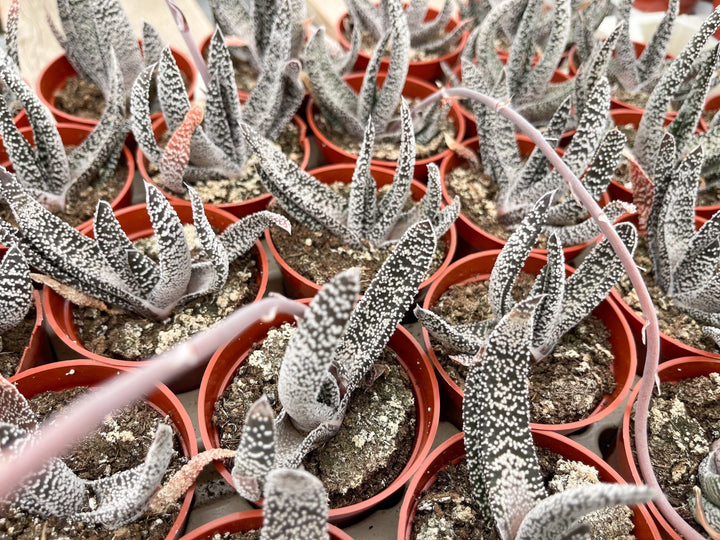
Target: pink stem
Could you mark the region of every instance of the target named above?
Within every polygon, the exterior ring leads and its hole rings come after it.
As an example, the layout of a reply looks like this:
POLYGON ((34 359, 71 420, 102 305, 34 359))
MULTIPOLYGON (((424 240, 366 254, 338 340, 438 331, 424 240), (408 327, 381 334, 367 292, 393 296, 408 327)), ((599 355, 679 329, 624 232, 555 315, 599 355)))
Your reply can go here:
POLYGON ((196 42, 190 32, 186 17, 180 8, 175 4, 174 0, 166 0, 167 5, 184 40, 195 65, 203 80, 206 87, 209 87, 210 77, 206 63, 196 42))
POLYGON ((151 392, 158 382, 170 382, 200 364, 205 359, 215 352, 219 345, 229 341, 256 321, 272 319, 278 311, 302 317, 306 306, 281 297, 270 297, 249 305, 234 312, 215 326, 194 336, 187 341, 155 357, 144 367, 135 369, 103 384, 100 390, 88 393, 43 423, 35 437, 40 443, 32 445, 21 454, 3 454, 0 463, 0 500, 7 496, 23 479, 40 468, 43 463, 67 450, 76 442, 98 427, 107 414, 151 392))
MULTIPOLYGON (((420 102, 414 109, 421 109, 443 98, 457 98, 477 101, 496 111, 508 119, 530 138, 567 182, 573 195, 583 204, 597 223, 619 257, 636 291, 646 322, 644 329, 646 333, 646 359, 637 402, 635 421, 635 442, 640 470, 647 485, 662 493, 652 468, 647 441, 647 424, 650 400, 657 373, 660 345, 658 320, 651 298, 641 274, 632 257, 599 206, 587 191, 579 180, 545 139, 540 131, 516 111, 494 98, 466 88, 441 89, 420 102)), ((702 536, 680 517, 664 495, 653 501, 670 523, 685 539, 702 540, 702 536)))

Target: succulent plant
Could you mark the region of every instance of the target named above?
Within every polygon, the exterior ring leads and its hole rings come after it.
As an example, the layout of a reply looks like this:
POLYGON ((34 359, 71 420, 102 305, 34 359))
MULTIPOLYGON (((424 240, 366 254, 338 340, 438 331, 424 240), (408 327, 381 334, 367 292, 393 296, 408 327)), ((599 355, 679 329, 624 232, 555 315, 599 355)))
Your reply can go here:
POLYGON ((375 136, 374 121, 368 121, 360 153, 352 180, 349 201, 286 158, 278 149, 251 130, 243 127, 246 139, 256 156, 258 169, 265 187, 291 217, 314 231, 327 230, 355 249, 362 249, 364 240, 374 246, 396 243, 408 228, 422 220, 429 219, 437 238, 441 237, 453 223, 459 214, 459 203, 457 199, 448 207, 441 209, 441 192, 439 170, 434 164, 428 165, 428 187, 425 196, 408 210, 403 210, 409 197, 415 161, 415 142, 409 108, 403 99, 401 107, 402 132, 399 158, 395 176, 389 191, 379 199, 370 169, 370 164, 375 136))
MULTIPOLYGON (((521 160, 512 126, 508 120, 479 103, 473 103, 478 133, 484 142, 479 148, 485 172, 493 177, 498 187, 497 204, 498 219, 509 225, 517 224, 530 210, 541 196, 551 190, 555 190, 553 198, 554 206, 548 211, 545 233, 557 235, 562 247, 587 242, 599 233, 597 225, 587 217, 587 211, 570 196, 568 186, 557 171, 548 169, 549 165, 545 156, 536 148, 525 163, 521 160)), ((610 183, 625 143, 625 136, 617 130, 606 131, 610 96, 607 78, 599 77, 588 95, 574 135, 563 156, 563 160, 577 176, 582 176, 583 184, 593 197, 598 199, 610 183)), ((545 138, 550 141, 558 140, 568 121, 571 110, 571 99, 568 95, 553 116, 544 131, 545 138)), ((486 82, 474 64, 463 62, 463 80, 470 89, 486 91, 486 82)), ((605 208, 611 222, 623 214, 626 210, 618 203, 612 203, 605 208)))
MULTIPOLYGON (((471 21, 464 21, 459 24, 450 32, 445 32, 445 28, 451 19, 454 6, 454 0, 445 0, 437 16, 430 21, 425 22, 429 6, 427 0, 414 0, 409 3, 404 15, 406 19, 410 37, 410 47, 428 54, 437 54, 446 49, 449 44, 456 43, 471 21)), ((378 43, 391 29, 392 19, 389 15, 391 0, 382 0, 379 4, 366 0, 346 0, 353 27, 358 26, 362 32, 371 36, 378 43)))
POLYGON ((113 175, 123 146, 126 133, 124 116, 125 102, 117 63, 111 57, 110 68, 110 80, 112 87, 106 103, 106 107, 98 124, 81 144, 67 154, 53 117, 23 80, 16 68, 9 61, 0 62, 0 77, 4 86, 11 89, 24 106, 32 129, 35 146, 31 146, 13 122, 13 113, 4 99, 0 99, 0 135, 18 179, 42 204, 51 209, 65 210, 69 194, 85 187, 94 180, 98 186, 113 175))
MULTIPOLYGON (((623 273, 623 267, 606 238, 600 242, 586 257, 574 273, 566 279, 564 255, 557 237, 551 234, 547 247, 547 262, 533 285, 529 298, 544 295, 536 304, 530 351, 535 362, 550 354, 562 337, 588 315, 605 297, 623 273)), ((526 260, 537 240, 548 214, 552 200, 552 193, 548 193, 541 198, 509 239, 499 255, 490 276, 488 298, 493 314, 491 319, 453 327, 431 311, 416 307, 415 312, 418 319, 434 338, 463 356, 458 356, 464 364, 472 363, 472 358, 486 343, 487 336, 511 310, 515 304, 512 293, 516 281, 526 260)), ((635 227, 628 222, 616 225, 616 230, 628 248, 633 252, 637 239, 635 227)))
POLYGON ((567 490, 547 497, 529 425, 528 376, 536 313, 544 298, 539 294, 519 302, 500 319, 472 364, 467 378, 463 403, 463 422, 468 469, 474 497, 486 519, 493 519, 501 538, 509 540, 573 538, 591 538, 588 527, 576 521, 588 513, 608 506, 620 504, 632 505, 646 502, 654 497, 655 492, 644 486, 599 483, 567 490))
POLYGON ((694 488, 694 494, 689 497, 688 505, 697 522, 707 531, 712 539, 720 536, 720 489, 720 475, 718 471, 718 440, 711 445, 707 456, 701 462, 698 468, 697 475, 699 486, 694 488))
MULTIPOLYGON (((20 75, 17 38, 19 17, 19 0, 11 0, 4 30, 0 25, 0 54, 4 62, 6 62, 20 75)), ((8 85, 3 85, 0 89, 0 93, 12 114, 17 115, 22 110, 23 106, 12 90, 8 85)))
POLYGON ((163 43, 156 29, 147 22, 143 22, 142 45, 139 46, 130 22, 119 0, 56 0, 62 29, 62 33, 48 16, 48 22, 56 38, 65 51, 66 57, 78 74, 83 78, 96 84, 106 98, 115 90, 111 74, 113 67, 113 55, 118 59, 124 93, 128 95, 135 79, 145 67, 157 62, 163 43))
POLYGON ((595 42, 595 35, 598 28, 605 18, 612 13, 614 5, 608 0, 603 0, 592 2, 587 2, 584 0, 571 0, 571 11, 572 15, 571 24, 571 36, 569 41, 577 46, 575 53, 575 61, 580 65, 589 57, 593 49, 595 42))
POLYGON ((359 289, 359 272, 357 268, 342 272, 329 281, 314 298, 291 338, 282 361, 278 382, 278 395, 283 408, 276 419, 267 398, 254 408, 243 432, 232 472, 236 489, 244 497, 254 501, 260 496, 266 475, 273 469, 298 467, 306 454, 333 436, 340 427, 351 396, 379 357, 414 298, 418 287, 428 270, 436 242, 431 223, 425 220, 410 227, 382 266, 359 302, 355 305, 359 289))
POLYGON ((109 205, 103 201, 98 202, 93 225, 95 240, 83 235, 46 210, 29 195, 12 174, 2 170, 0 174, 0 194, 10 206, 18 226, 17 230, 7 223, 0 223, 0 240, 6 243, 16 242, 30 265, 51 279, 43 281, 62 291, 73 290, 81 293, 76 302, 88 297, 132 311, 150 319, 163 320, 178 306, 195 298, 219 290, 226 282, 230 262, 251 248, 257 236, 272 223, 289 230, 289 224, 284 217, 265 211, 248 216, 230 226, 221 235, 216 235, 205 215, 201 199, 189 188, 195 227, 204 252, 203 257, 193 260, 179 219, 170 204, 156 187, 146 183, 147 210, 159 245, 158 263, 141 253, 123 232, 109 205))
MULTIPOLYGON (((211 40, 208 55, 208 68, 211 76, 204 112, 197 105, 194 112, 186 95, 179 70, 168 48, 163 49, 157 68, 157 79, 160 102, 168 132, 183 131, 183 152, 189 152, 185 167, 175 170, 172 175, 166 175, 167 169, 162 163, 174 145, 168 145, 164 151, 158 144, 153 133, 149 105, 149 92, 155 66, 144 69, 133 86, 131 102, 132 130, 147 159, 160 168, 166 187, 177 193, 184 193, 183 182, 192 184, 197 181, 239 176, 250 154, 241 133, 241 124, 247 124, 271 139, 276 138, 292 117, 302 101, 303 91, 299 78, 299 65, 297 61, 285 62, 286 55, 279 46, 266 56, 266 62, 275 62, 274 67, 262 73, 247 102, 243 106, 239 101, 230 54, 220 31, 216 30, 211 40)), ((290 15, 282 10, 278 21, 283 20, 288 24, 278 24, 274 30, 281 32, 288 30, 290 15)))
MULTIPOLYGON (((150 447, 143 463, 134 468, 95 480, 82 480, 61 459, 53 458, 36 473, 24 480, 22 485, 4 502, 9 502, 25 511, 45 517, 63 517, 91 523, 99 523, 110 529, 115 529, 135 520, 144 513, 150 498, 160 483, 172 456, 172 429, 166 424, 160 423, 157 428, 154 440, 150 447), (88 511, 82 511, 91 495, 95 497, 98 506, 88 511)), ((0 450, 8 452, 19 452, 43 442, 37 438, 36 418, 26 399, 15 386, 0 376, 0 450)))
POLYGON ((8 249, 0 263, 0 352, 2 352, 2 335, 16 327, 24 318, 32 305, 33 289, 30 276, 30 270, 17 246, 13 245, 8 249))
MULTIPOLYGON (((310 92, 324 117, 332 128, 348 134, 352 138, 359 141, 363 139, 366 125, 372 119, 378 140, 398 141, 402 132, 399 123, 393 120, 400 101, 408 70, 410 39, 407 21, 403 14, 400 0, 385 0, 383 4, 390 28, 379 41, 367 66, 359 95, 340 77, 327 48, 324 28, 320 28, 309 39, 305 49, 305 67, 310 92), (377 76, 380 68, 382 55, 392 40, 388 71, 382 88, 377 88, 377 76)), ((442 112, 440 107, 434 106, 425 114, 414 118, 415 137, 420 144, 430 142, 439 132, 439 122, 442 112)))

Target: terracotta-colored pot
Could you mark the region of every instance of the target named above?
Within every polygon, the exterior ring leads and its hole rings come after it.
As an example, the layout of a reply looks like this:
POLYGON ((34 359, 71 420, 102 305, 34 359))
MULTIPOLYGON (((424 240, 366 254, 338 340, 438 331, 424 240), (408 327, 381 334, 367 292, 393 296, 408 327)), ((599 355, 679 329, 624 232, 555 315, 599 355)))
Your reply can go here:
MULTIPOLYGON (((273 196, 267 193, 244 201, 221 203, 214 206, 230 213, 238 217, 244 217, 248 215, 265 209, 273 196)), ((147 169, 149 162, 139 145, 136 151, 136 158, 138 170, 144 179, 154 185, 172 202, 176 202, 185 200, 158 186, 153 181, 147 169)), ((307 124, 296 114, 292 119, 299 130, 299 141, 304 155, 299 165, 302 169, 306 169, 310 156, 310 143, 307 137, 307 124)), ((153 122, 153 130, 155 137, 158 141, 167 130, 164 118, 162 116, 153 122)))
MULTIPOLYGON (((79 354, 101 364, 129 369, 143 365, 148 360, 136 361, 122 360, 110 358, 89 351, 82 344, 73 317, 74 304, 60 296, 47 286, 43 291, 43 300, 47 322, 63 343, 79 354)), ((144 204, 132 206, 115 213, 122 228, 131 240, 135 240, 150 236, 154 233, 144 204)), ((179 393, 198 388, 206 364, 202 364, 169 385, 172 390, 179 393)), ((256 241, 257 259, 256 264, 258 273, 257 277, 259 288, 256 300, 263 296, 267 286, 268 274, 268 265, 266 256, 260 241, 256 241)), ((206 215, 213 226, 221 230, 237 221, 236 217, 211 206, 205 206, 206 215)), ((191 205, 187 202, 179 202, 171 204, 183 223, 193 223, 191 205)), ((93 237, 92 229, 83 231, 86 235, 93 237)))
MULTIPOLYGON (((400 512, 397 540, 410 540, 418 502, 423 493, 429 490, 436 480, 439 472, 446 469, 448 465, 460 463, 465 458, 464 433, 458 433, 443 443, 427 457, 410 483, 406 492, 400 512)), ((581 445, 561 435, 551 432, 533 431, 532 435, 536 446, 547 449, 569 460, 578 461, 597 469, 599 478, 603 482, 626 484, 624 480, 612 467, 581 445)), ((643 505, 632 507, 634 515, 633 519, 635 537, 639 540, 661 539, 660 535, 646 507, 643 505)))
MULTIPOLYGON (((622 427, 618 432, 617 444, 610 459, 615 465, 618 471, 627 481, 639 484, 644 483, 634 458, 630 442, 634 437, 630 432, 630 426, 634 408, 642 381, 638 381, 631 393, 624 411, 622 427)), ((720 372, 720 359, 712 359, 700 356, 688 356, 675 359, 664 363, 659 366, 657 372, 660 382, 677 382, 681 380, 701 376, 706 376, 714 372, 720 372)), ((651 502, 648 506, 662 533, 663 538, 670 538, 676 540, 682 540, 682 538, 665 519, 658 508, 651 502)))
MULTIPOLYGON (((669 2, 668 0, 633 0, 633 7, 641 11, 648 12, 665 12, 668 10, 669 2)), ((679 13, 682 14, 693 14, 695 6, 698 0, 680 0, 679 13)))
MULTIPOLYGON (((128 169, 126 178, 122 189, 110 203, 113 210, 118 210, 129 205, 131 201, 132 191, 131 191, 133 179, 135 172, 135 164, 130 151, 127 146, 123 146, 122 152, 128 169)), ((82 125, 58 123, 57 126, 58 131, 64 144, 75 146, 80 145, 88 136, 91 132, 93 128, 82 125)), ((5 148, 0 140, 0 165, 12 172, 14 171, 13 167, 5 148)), ((34 137, 32 128, 28 126, 20 129, 20 132, 30 144, 34 146, 34 137)), ((74 228, 82 230, 92 225, 93 218, 90 218, 74 228)), ((0 254, 4 254, 8 247, 0 245, 0 254)))
MULTIPOLYGON (((700 206, 696 206, 696 215, 709 220, 720 208, 720 204, 714 204, 716 205, 700 206)), ((720 95, 716 95, 707 99, 704 107, 704 111, 716 111, 720 110, 720 95)), ((716 37, 720 40, 720 29, 716 33, 716 37)), ((720 5, 720 0, 717 0, 717 5, 720 5)))
MULTIPOLYGON (((185 534, 180 540, 212 540, 215 535, 221 535, 224 533, 241 533, 261 529, 263 520, 262 515, 262 509, 248 511, 235 513, 217 519, 185 534)), ((331 540, 353 540, 350 536, 334 525, 329 524, 328 529, 331 540)))
MULTIPOLYGON (((95 387, 127 370, 118 366, 101 365, 89 360, 73 360, 59 362, 31 369, 9 379, 26 398, 30 399, 37 394, 47 391, 59 391, 80 386, 95 387)), ((176 396, 164 385, 158 384, 152 394, 144 398, 145 402, 169 419, 179 440, 183 454, 188 457, 197 456, 198 450, 193 427, 189 416, 176 396)), ((165 540, 175 540, 184 529, 195 489, 193 485, 186 493, 178 515, 165 540)))
MULTIPOLYGON (((315 121, 314 115, 319 113, 312 98, 307 102, 306 115, 312 133, 316 136, 319 148, 326 160, 330 163, 354 163, 359 159, 357 155, 347 151, 336 144, 320 131, 315 121)), ((411 77, 407 77, 403 91, 403 95, 407 98, 425 98, 437 91, 435 87, 421 80, 411 77)), ((430 162, 439 164, 441 160, 452 153, 449 148, 439 153, 425 158, 416 160, 414 175, 418 180, 424 180, 427 176, 427 166, 430 162)), ((457 104, 453 103, 449 112, 449 117, 455 126, 456 133, 454 141, 459 144, 463 139, 465 132, 465 121, 457 104)), ((342 77, 354 91, 359 92, 364 74, 360 73, 354 73, 342 77)), ((394 170, 397 166, 397 162, 373 159, 371 162, 372 166, 389 168, 394 170)), ((379 73, 376 80, 380 86, 384 83, 387 73, 379 73)))
MULTIPOLYGON (((459 235, 472 249, 480 251, 492 249, 500 249, 505 245, 506 241, 489 233, 481 228, 462 212, 462 208, 456 224, 459 235)), ((452 200, 447 187, 446 177, 453 169, 461 167, 467 164, 467 160, 455 153, 451 153, 440 163, 440 170, 441 184, 445 201, 448 205, 452 200)), ((567 262, 573 261, 584 249, 596 242, 597 238, 581 244, 562 248, 567 262)), ((529 156, 535 144, 516 135, 519 150, 523 157, 529 156)), ((463 146, 467 147, 475 153, 478 153, 479 143, 480 138, 476 137, 463 142, 463 146)), ((600 205, 603 206, 609 202, 608 194, 603 194, 600 199, 600 205)), ((547 249, 533 249, 533 252, 546 256, 547 249)), ((563 149, 556 149, 562 157, 563 149)))
POLYGON ((53 362, 54 360, 46 330, 43 324, 43 313, 41 299, 39 291, 33 290, 33 301, 36 314, 34 326, 27 346, 24 351, 17 369, 15 375, 18 375, 32 368, 53 362))
MULTIPOLYGON (((613 300, 605 298, 592 312, 596 317, 600 318, 607 328, 610 334, 611 349, 615 357, 612 369, 616 383, 616 387, 612 394, 604 396, 602 401, 588 417, 574 422, 563 424, 549 424, 531 423, 532 429, 551 431, 568 434, 588 426, 606 417, 621 405, 629 392, 635 375, 637 362, 635 344, 630 328, 613 300)), ((423 308, 430 310, 446 290, 453 285, 488 280, 500 250, 494 250, 468 256, 454 263, 438 277, 430 287, 423 303, 423 308)), ((423 327, 424 344, 429 356, 439 375, 438 379, 443 400, 443 417, 453 423, 458 429, 462 429, 462 408, 463 392, 442 366, 433 350, 428 331, 423 327)), ((546 257, 531 252, 522 270, 537 276, 546 263, 546 257)), ((566 265, 566 274, 570 275, 575 270, 566 265)))
MULTIPOLYGON (((272 239, 272 233, 268 230, 264 235, 271 253, 280 266, 284 284, 285 292, 289 297, 294 298, 313 297, 322 287, 300 274, 287 263, 278 252, 272 239)), ((308 172, 322 182, 328 184, 336 182, 350 183, 355 167, 354 165, 343 164, 329 165, 312 170, 308 172)), ((444 235, 447 248, 447 252, 442 265, 438 269, 438 270, 422 282, 419 288, 421 290, 430 284, 444 269, 448 267, 453 258, 457 245, 457 234, 453 225, 444 235)), ((395 173, 391 170, 377 167, 370 167, 378 187, 391 184, 395 173)), ((425 193, 426 187, 414 179, 411 186, 411 195, 414 201, 420 200, 425 193)))
MULTIPOLYGON (((41 101, 48 107, 55 118, 60 122, 68 122, 93 127, 99 122, 93 119, 84 118, 62 111, 55 106, 55 93, 65 87, 67 79, 77 76, 77 73, 64 54, 62 54, 53 60, 41 71, 36 84, 36 91, 41 101)), ((175 48, 171 48, 171 52, 181 72, 186 76, 188 83, 188 96, 191 100, 197 85, 197 73, 190 59, 175 48)), ((151 118, 157 118, 159 113, 154 113, 151 118)))
MULTIPOLYGON (((330 510, 329 519, 335 525, 344 526, 357 521, 397 494, 415 471, 429 451, 436 434, 439 421, 440 398, 436 379, 430 362, 421 347, 405 328, 399 325, 397 330, 390 339, 388 346, 397 353, 399 361, 409 376, 415 397, 417 416, 416 438, 411 456, 399 476, 379 493, 365 501, 348 506, 330 510)), ((198 398, 198 425, 205 449, 220 447, 219 432, 212 422, 215 403, 232 381, 237 370, 248 356, 253 344, 263 341, 271 328, 279 326, 284 322, 294 322, 294 318, 280 312, 268 321, 259 321, 216 352, 211 359, 202 380, 198 398)), ((231 482, 230 473, 222 462, 216 461, 215 466, 226 481, 231 482)), ((303 299, 303 303, 309 303, 311 299, 303 299)))
MULTIPOLYGON (((463 32, 455 48, 450 52, 434 58, 420 61, 410 61, 407 75, 429 82, 443 78, 443 72, 441 66, 443 62, 449 66, 454 66, 467 42, 469 32, 463 32)), ((351 23, 349 15, 346 11, 336 22, 335 31, 338 42, 347 50, 351 49, 351 44, 345 36, 345 27, 350 28, 351 23)), ((360 49, 353 71, 364 72, 372 55, 360 49)), ((437 9, 429 7, 424 20, 429 21, 433 20, 440 14, 437 9)), ((453 16, 444 28, 446 33, 450 32, 458 26, 459 21, 453 16)), ((389 65, 389 58, 382 58, 380 66, 380 72, 387 72, 389 65)))

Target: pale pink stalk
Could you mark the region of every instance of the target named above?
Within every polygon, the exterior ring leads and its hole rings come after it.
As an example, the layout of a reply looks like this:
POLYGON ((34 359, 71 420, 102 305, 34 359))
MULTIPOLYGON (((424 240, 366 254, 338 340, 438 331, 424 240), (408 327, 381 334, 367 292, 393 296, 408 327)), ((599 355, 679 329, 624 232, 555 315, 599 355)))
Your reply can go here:
POLYGON ((170 350, 154 357, 144 366, 112 379, 103 385, 98 391, 87 393, 62 411, 62 415, 55 415, 41 425, 36 437, 43 443, 31 445, 20 455, 8 453, 2 455, 0 462, 0 500, 7 496, 28 475, 36 471, 49 459, 64 453, 78 441, 98 427, 107 414, 150 393, 158 382, 168 383, 195 367, 212 354, 222 344, 229 341, 258 320, 270 320, 279 312, 300 316, 304 313, 306 306, 282 297, 271 297, 249 305, 234 312, 215 326, 194 336, 170 350))
POLYGON ((209 85, 210 79, 209 71, 198 46, 191 34, 187 20, 181 9, 175 4, 174 0, 166 0, 167 5, 184 40, 195 65, 204 81, 206 87, 209 85))

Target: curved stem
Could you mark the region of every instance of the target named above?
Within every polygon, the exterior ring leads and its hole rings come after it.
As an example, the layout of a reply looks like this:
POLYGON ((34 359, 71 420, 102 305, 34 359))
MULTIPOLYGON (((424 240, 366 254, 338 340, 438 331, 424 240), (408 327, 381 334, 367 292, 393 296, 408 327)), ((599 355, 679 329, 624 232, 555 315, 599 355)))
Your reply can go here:
MULTIPOLYGON (((589 212, 596 221, 620 259, 636 291, 646 323, 644 328, 646 339, 646 351, 645 364, 637 403, 635 419, 635 442, 640 470, 647 485, 662 493, 652 468, 647 443, 647 424, 650 400, 657 371, 660 347, 658 319, 651 298, 641 274, 630 254, 601 209, 576 176, 562 160, 555 150, 544 138, 539 130, 517 112, 498 100, 482 93, 465 88, 442 89, 421 101, 415 108, 420 109, 443 98, 457 98, 477 101, 494 110, 508 119, 530 138, 567 182, 573 195, 589 212)), ((704 538, 677 514, 664 495, 654 501, 665 517, 684 538, 697 540, 704 538)))
POLYGON ((76 442, 96 428, 109 413, 150 393, 158 382, 170 382, 202 363, 207 358, 221 345, 229 341, 258 320, 270 320, 279 312, 301 316, 306 309, 305 305, 280 297, 266 298, 237 310, 216 325, 169 350, 152 358, 146 365, 123 374, 103 384, 97 391, 89 392, 44 422, 33 436, 38 443, 30 445, 22 454, 3 453, 0 457, 0 500, 8 496, 21 481, 37 470, 52 457, 60 455, 76 442))

